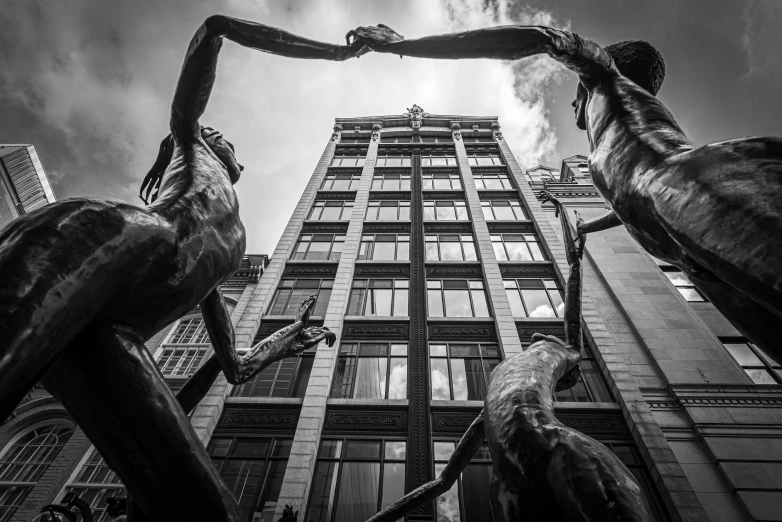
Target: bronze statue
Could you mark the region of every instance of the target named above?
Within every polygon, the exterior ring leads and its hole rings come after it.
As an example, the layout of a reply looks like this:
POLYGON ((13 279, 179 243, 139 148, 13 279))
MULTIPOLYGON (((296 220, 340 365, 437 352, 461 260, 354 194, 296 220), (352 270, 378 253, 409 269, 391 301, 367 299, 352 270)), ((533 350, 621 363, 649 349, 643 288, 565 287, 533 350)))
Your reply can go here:
POLYGON ((622 224, 649 253, 680 268, 715 306, 748 338, 782 363, 782 350, 776 326, 782 321, 782 138, 754 137, 695 147, 655 95, 665 77, 662 56, 648 43, 635 40, 602 47, 573 33, 546 27, 526 26, 506 26, 406 40, 385 25, 349 31, 347 38, 367 45, 375 52, 430 58, 489 58, 512 60, 545 53, 580 75, 574 107, 577 126, 587 131, 591 150, 589 165, 594 184, 613 210, 607 215, 584 224, 578 233, 595 232, 622 224))
POLYGON ((561 203, 548 193, 544 193, 544 198, 553 202, 561 219, 570 271, 565 292, 565 342, 553 337, 534 333, 531 345, 522 353, 504 360, 493 370, 488 386, 483 410, 466 431, 439 477, 404 496, 370 519, 369 522, 392 522, 449 490, 485 439, 488 443, 493 462, 492 503, 495 520, 536 522, 590 520, 598 521, 653 522, 645 497, 633 475, 611 451, 593 439, 557 421, 553 411, 553 392, 573 387, 579 378, 582 345, 581 312, 582 256, 585 237, 576 238, 561 203))
POLYGON ((251 48, 288 57, 341 61, 365 53, 360 44, 341 46, 309 40, 275 28, 216 15, 199 27, 189 45, 172 104, 169 139, 164 140, 158 160, 145 181, 147 193, 159 185, 159 197, 144 209, 114 199, 82 198, 59 201, 17 219, 0 233, 0 422, 5 421, 25 394, 39 379, 66 407, 128 489, 149 520, 162 522, 199 520, 238 521, 244 518, 233 496, 216 473, 205 450, 143 343, 159 330, 199 304, 216 354, 181 396, 186 408, 192 408, 220 367, 231 383, 241 383, 270 363, 326 340, 331 345, 336 337, 325 328, 305 328, 314 300, 304 301, 295 324, 284 329, 240 355, 235 349, 231 321, 218 286, 237 269, 245 247, 245 230, 239 218, 237 198, 232 185, 238 181, 241 169, 234 158, 232 147, 215 131, 198 126, 214 84, 218 54, 224 37, 251 48))

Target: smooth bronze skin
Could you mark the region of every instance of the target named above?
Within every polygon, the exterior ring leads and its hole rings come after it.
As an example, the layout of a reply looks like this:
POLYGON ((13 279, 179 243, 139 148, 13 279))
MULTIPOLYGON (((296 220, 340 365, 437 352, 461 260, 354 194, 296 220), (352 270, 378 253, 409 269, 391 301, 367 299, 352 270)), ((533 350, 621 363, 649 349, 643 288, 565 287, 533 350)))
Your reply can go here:
POLYGON ((221 368, 231 383, 242 383, 267 365, 325 340, 332 345, 336 336, 324 328, 305 328, 314 299, 305 301, 295 322, 240 355, 235 351, 232 325, 218 286, 237 269, 245 248, 245 230, 239 218, 237 197, 232 186, 241 172, 229 144, 211 129, 202 129, 199 124, 213 86, 223 36, 245 46, 284 56, 339 61, 364 53, 360 45, 340 46, 305 39, 264 25, 214 15, 198 29, 187 51, 171 109, 171 136, 163 142, 158 160, 144 183, 150 190, 157 185, 160 172, 165 171, 156 201, 144 209, 113 199, 83 198, 60 201, 21 217, 0 232, 0 422, 5 421, 28 390, 39 380, 62 402, 133 496, 143 513, 132 502, 128 509, 137 521, 239 521, 245 519, 232 495, 214 469, 203 446, 143 343, 156 332, 200 304, 215 354, 179 395, 188 411, 198 403, 221 368))
POLYGON ((645 497, 633 475, 611 451, 597 441, 561 423, 554 415, 553 394, 555 390, 568 389, 577 383, 582 346, 581 305, 583 235, 577 240, 561 203, 548 193, 543 193, 544 199, 553 202, 560 216, 570 271, 565 292, 565 343, 553 336, 534 334, 531 345, 522 353, 504 360, 492 371, 483 410, 463 436, 440 476, 401 498, 373 517, 367 522, 392 522, 450 490, 485 439, 488 443, 493 461, 492 500, 494 520, 507 522, 594 521, 653 522, 645 497))
POLYGON ((591 151, 589 162, 594 183, 616 215, 587 222, 579 233, 596 232, 622 223, 647 252, 680 268, 706 296, 746 337, 763 348, 770 355, 782 363, 782 344, 778 340, 778 326, 782 320, 782 138, 754 137, 695 147, 684 134, 672 116, 657 98, 620 74, 610 56, 595 43, 568 32, 545 27, 506 26, 407 40, 385 26, 359 28, 348 33, 348 43, 351 37, 378 52, 430 58, 489 58, 512 60, 545 53, 580 75, 580 85, 574 106, 577 125, 588 132, 591 151))

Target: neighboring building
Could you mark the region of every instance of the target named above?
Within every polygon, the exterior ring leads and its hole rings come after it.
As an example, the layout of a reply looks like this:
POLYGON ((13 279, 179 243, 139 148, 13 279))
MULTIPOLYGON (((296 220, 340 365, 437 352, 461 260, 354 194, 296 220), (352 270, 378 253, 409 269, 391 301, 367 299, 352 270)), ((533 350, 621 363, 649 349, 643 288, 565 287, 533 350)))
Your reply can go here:
POLYGON ((0 229, 17 217, 55 201, 55 196, 37 153, 34 145, 0 145, 0 229))
MULTIPOLYGON (((502 136, 497 118, 428 114, 415 105, 406 114, 338 119, 331 137, 260 280, 246 285, 232 314, 238 347, 247 347, 293 321, 296 306, 308 295, 319 295, 311 322, 327 326, 339 336, 333 349, 322 345, 268 368, 246 384, 230 387, 222 376, 190 417, 192 424, 251 521, 279 521, 287 504, 306 522, 363 521, 384 506, 437 475, 464 431, 480 410, 490 372, 504 358, 520 353, 535 332, 562 336, 562 289, 567 272, 559 222, 549 205, 542 206, 535 195, 545 187, 588 220, 607 208, 592 184, 585 156, 565 158, 559 170, 541 165, 523 172, 502 136)), ((588 236, 583 307, 586 351, 579 384, 555 396, 557 417, 608 446, 636 474, 659 521, 782 520, 782 406, 781 369, 745 341, 681 274, 644 253, 622 227, 588 236)), ((450 492, 409 516, 407 520, 468 522, 491 520, 490 455, 483 447, 450 492)), ((164 372, 182 382, 208 350, 208 340, 187 317, 150 344, 164 372)), ((106 496, 121 487, 84 440, 62 444, 71 473, 50 480, 48 501, 72 488, 87 488, 106 496)), ((27 426, 10 436, 40 437, 27 426)), ((49 413, 49 433, 61 429, 49 413)))
MULTIPOLYGON (((41 387, 37 385, 20 404, 7 423, 0 425, 0 522, 29 522, 46 505, 59 502, 67 492, 74 490, 94 508, 95 522, 104 522, 111 519, 105 512, 107 498, 126 495, 118 477, 109 469, 61 404, 41 387)), ((195 308, 179 320, 163 329, 147 342, 146 346, 154 356, 165 379, 175 391, 180 387, 211 351, 208 338, 199 310, 195 308)), ((221 289, 230 310, 235 313, 243 309, 241 297, 246 287, 254 288, 270 261, 266 255, 246 255, 237 272, 222 285, 221 289)))

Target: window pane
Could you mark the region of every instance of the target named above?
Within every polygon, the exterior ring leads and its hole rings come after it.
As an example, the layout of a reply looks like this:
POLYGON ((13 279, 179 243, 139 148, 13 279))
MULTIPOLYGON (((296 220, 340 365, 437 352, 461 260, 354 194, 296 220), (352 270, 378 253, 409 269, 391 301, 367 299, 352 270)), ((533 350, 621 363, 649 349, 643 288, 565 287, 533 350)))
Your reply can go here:
POLYGON ((486 298, 484 290, 471 290, 471 294, 473 302, 474 312, 475 317, 489 317, 490 315, 486 298))
POLYGON ((328 206, 324 207, 321 215, 319 220, 340 220, 341 213, 342 209, 341 205, 337 206, 328 206))
POLYGON ((444 295, 446 306, 446 317, 472 317, 473 315, 472 308, 470 303, 469 292, 468 290, 444 290, 444 295))
POLYGON ((435 461, 447 461, 455 450, 454 442, 446 442, 434 441, 434 455, 435 461))
POLYGON ((467 210, 465 205, 457 205, 456 208, 456 219, 459 220, 468 220, 469 218, 467 210))
POLYGON ((409 242, 405 241, 404 243, 400 241, 397 246, 397 260, 409 260, 409 242))
POLYGON ((399 220, 409 220, 410 218, 410 208, 409 204, 405 204, 404 202, 400 205, 399 212, 399 220))
POLYGON ((322 288, 318 294, 316 302, 312 310, 312 316, 324 316, 328 307, 329 299, 330 301, 331 290, 330 288, 326 289, 322 288))
POLYGON ((369 302, 364 315, 388 316, 392 315, 391 312, 392 297, 393 291, 390 289, 372 289, 370 292, 370 297, 374 297, 374 309, 371 314, 370 311, 369 302))
POLYGON ((338 361, 331 393, 331 398, 350 398, 352 392, 353 378, 356 362, 355 358, 340 357, 338 361))
POLYGON ((314 357, 301 357, 298 368, 294 388, 292 392, 291 397, 303 398, 305 394, 306 389, 311 372, 314 360, 314 357))
POLYGON ((461 477, 464 511, 463 515, 466 521, 480 520, 485 521, 493 520, 492 511, 490 486, 492 479, 492 468, 490 464, 470 464, 462 473, 461 477))
POLYGON ((504 241, 507 248, 509 259, 515 261, 531 261, 532 257, 527 246, 525 242, 521 241, 504 241))
POLYGON ((760 360, 747 345, 742 343, 743 344, 723 344, 741 366, 764 366, 760 360))
POLYGON ((377 512, 377 504, 379 485, 380 462, 344 462, 340 481, 338 498, 336 504, 335 520, 342 522, 364 522, 377 512))
POLYGON ((432 204, 426 204, 425 202, 424 207, 424 215, 423 219, 426 220, 435 220, 435 212, 434 205, 432 204))
POLYGON ((359 357, 358 361, 353 398, 385 399, 385 394, 387 371, 387 358, 359 357))
POLYGON ((334 462, 318 462, 316 467, 312 490, 308 520, 311 522, 328 522, 328 516, 330 505, 332 505, 332 500, 331 496, 334 488, 334 480, 337 474, 338 467, 338 463, 334 462))
POLYGON ((460 242, 456 241, 440 241, 440 253, 442 261, 459 261, 463 260, 463 257, 460 242))
POLYGON ((679 292, 683 295, 686 300, 690 302, 702 302, 704 301, 703 297, 699 294, 695 288, 689 287, 678 287, 679 292))
POLYGON ((428 308, 428 317, 443 317, 443 307, 441 290, 438 289, 434 290, 427 290, 428 308))
POLYGON ((393 460, 406 460, 406 442, 402 441, 387 441, 385 445, 385 458, 393 460))
POLYGON ((390 375, 388 399, 406 399, 407 385, 407 358, 391 358, 390 367, 390 375))
POLYGON ((671 280, 671 282, 676 286, 692 286, 692 284, 688 278, 680 271, 667 271, 663 273, 671 280))
POLYGON ((394 260, 396 243, 392 242, 377 242, 375 243, 373 259, 378 260, 394 260))
MULTIPOLYGON (((458 480, 448 492, 437 498, 436 503, 436 509, 437 513, 436 522, 461 522, 458 494, 458 480)), ((435 464, 435 476, 439 476, 446 464, 435 464)), ((478 521, 483 519, 482 516, 478 521)))
POLYGON ((745 369, 746 373, 751 377, 755 384, 777 384, 775 380, 767 369, 745 369))
POLYGON ((408 316, 408 289, 401 289, 397 288, 395 291, 394 299, 393 316, 408 316))
POLYGON ((545 290, 521 289, 522 296, 527 309, 529 311, 528 316, 531 317, 555 317, 554 311, 550 303, 545 290))
POLYGON ((516 218, 510 206, 498 205, 495 203, 493 206, 494 213, 496 220, 515 220, 516 218))
POLYGON ((405 471, 405 463, 384 463, 383 487, 381 509, 383 509, 404 495, 405 471))
POLYGON ((558 317, 564 317, 564 304, 560 291, 555 289, 548 290, 555 312, 558 317))
POLYGON ((381 455, 381 443, 378 441, 362 441, 350 440, 345 442, 345 446, 343 454, 344 458, 373 459, 379 459, 381 455))
POLYGON ((610 402, 611 400, 610 396, 601 378, 600 378, 598 370, 593 361, 589 360, 583 360, 581 366, 582 378, 590 393, 594 402, 610 402))
POLYGON ((477 261, 477 254, 475 248, 474 242, 463 242, 464 254, 464 260, 469 261, 477 261))
POLYGON ((447 363, 447 359, 433 358, 430 360, 431 368, 431 375, 432 397, 433 400, 450 400, 449 384, 447 363))
POLYGON ((438 205, 436 208, 436 220, 456 220, 456 214, 453 206, 451 205, 446 206, 442 205, 438 205))

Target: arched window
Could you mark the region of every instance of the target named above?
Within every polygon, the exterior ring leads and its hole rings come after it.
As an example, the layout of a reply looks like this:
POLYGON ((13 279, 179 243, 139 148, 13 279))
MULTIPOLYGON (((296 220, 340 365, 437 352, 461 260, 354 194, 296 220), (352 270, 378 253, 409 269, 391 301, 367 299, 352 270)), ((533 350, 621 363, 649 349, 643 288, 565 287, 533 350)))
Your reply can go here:
POLYGON ((23 432, 13 440, 0 454, 0 522, 10 521, 14 514, 73 434, 73 425, 65 420, 50 421, 36 425, 23 432))
MULTIPOLYGON (((59 501, 67 493, 74 491, 79 497, 90 505, 95 522, 106 522, 112 519, 106 511, 108 505, 107 500, 111 498, 127 498, 127 493, 118 476, 109 468, 96 448, 93 445, 87 453, 81 464, 71 477, 58 498, 59 501)), ((80 513, 77 517, 81 522, 80 513)))
POLYGON ((159 369, 165 378, 186 378, 192 375, 200 365, 210 348, 210 341, 202 317, 198 316, 192 316, 180 320, 167 339, 157 360, 159 369))

